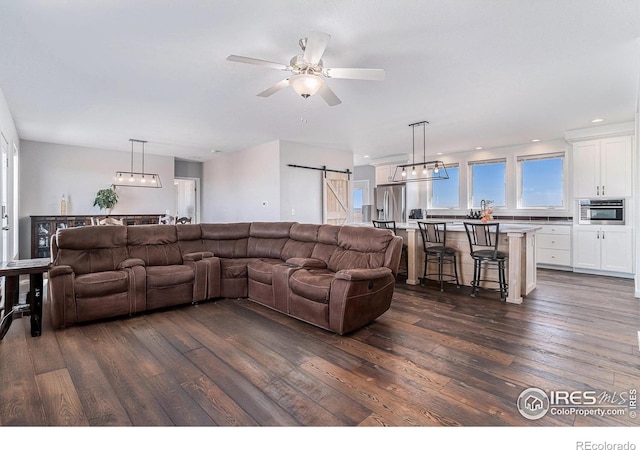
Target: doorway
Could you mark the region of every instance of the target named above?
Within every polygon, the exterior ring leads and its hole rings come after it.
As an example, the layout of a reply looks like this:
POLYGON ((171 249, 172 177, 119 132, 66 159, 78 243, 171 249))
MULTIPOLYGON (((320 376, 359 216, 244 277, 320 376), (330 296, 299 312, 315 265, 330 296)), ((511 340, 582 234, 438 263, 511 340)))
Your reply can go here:
POLYGON ((191 223, 199 223, 200 219, 200 198, 199 194, 200 190, 200 178, 174 178, 174 210, 177 218, 187 217, 191 219, 191 223))
POLYGON ((2 261, 7 261, 11 260, 13 255, 11 253, 9 231, 10 229, 8 204, 9 184, 9 144, 3 133, 0 134, 1 162, 2 166, 0 174, 0 203, 1 201, 0 207, 1 211, 0 215, 1 221, 2 238, 0 241, 0 253, 2 257, 2 261))
POLYGON ((352 222, 357 223, 365 222, 371 220, 370 213, 365 209, 370 205, 369 196, 369 180, 357 180, 352 182, 353 188, 352 187, 353 199, 353 217, 352 222))

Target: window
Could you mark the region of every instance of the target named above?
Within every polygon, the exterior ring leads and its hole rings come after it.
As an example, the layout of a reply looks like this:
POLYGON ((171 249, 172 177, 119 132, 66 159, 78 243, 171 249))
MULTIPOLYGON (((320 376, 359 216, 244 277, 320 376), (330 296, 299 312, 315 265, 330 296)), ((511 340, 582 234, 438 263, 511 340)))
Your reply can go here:
POLYGON ((367 207, 372 208, 369 204, 369 180, 354 180, 352 183, 353 217, 353 222, 363 222, 371 220, 374 217, 370 217, 371 210, 365 210, 367 207))
POLYGON ((518 208, 558 208, 564 206, 564 153, 529 156, 517 157, 520 179, 518 208))
POLYGON ((498 207, 504 207, 506 204, 506 181, 505 174, 506 160, 502 159, 500 160, 492 160, 472 162, 469 163, 471 182, 471 207, 478 208, 481 206, 481 200, 491 201, 493 206, 498 207))
POLYGON ((459 207, 459 167, 455 165, 453 166, 447 166, 446 168, 449 178, 440 180, 432 180, 431 183, 432 188, 431 193, 431 201, 429 207, 434 209, 457 208, 459 207))

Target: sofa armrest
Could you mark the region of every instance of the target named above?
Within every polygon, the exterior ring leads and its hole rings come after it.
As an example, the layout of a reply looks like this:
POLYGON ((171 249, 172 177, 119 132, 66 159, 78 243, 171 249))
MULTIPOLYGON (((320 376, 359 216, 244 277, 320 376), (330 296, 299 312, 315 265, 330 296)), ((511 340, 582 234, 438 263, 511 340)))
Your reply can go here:
POLYGON ((313 258, 293 257, 286 260, 286 263, 301 268, 326 268, 327 266, 325 262, 321 260, 313 258))
POLYGON ((130 258, 123 261, 118 265, 117 270, 121 270, 134 267, 137 266, 145 266, 145 262, 141 259, 137 258, 130 258))
POLYGON ((349 281, 370 280, 381 278, 392 274, 391 268, 383 267, 371 269, 346 269, 338 271, 335 275, 335 278, 349 281))
POLYGON ((56 266, 52 266, 48 271, 48 276, 51 278, 73 273, 73 270, 71 266, 67 265, 58 265, 56 266))
POLYGON ((188 261, 198 261, 204 259, 213 257, 215 255, 211 252, 205 251, 201 252, 196 252, 188 253, 183 255, 183 260, 188 261))

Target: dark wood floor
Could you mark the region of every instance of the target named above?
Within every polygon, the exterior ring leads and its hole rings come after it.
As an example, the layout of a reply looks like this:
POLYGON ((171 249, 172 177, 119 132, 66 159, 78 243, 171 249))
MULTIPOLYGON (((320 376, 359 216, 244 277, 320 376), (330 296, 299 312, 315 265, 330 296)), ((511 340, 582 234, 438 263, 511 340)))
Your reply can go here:
POLYGON ((398 284, 391 309, 371 325, 347 336, 335 335, 245 300, 229 299, 55 331, 50 328, 45 304, 45 327, 42 337, 30 338, 28 319, 16 320, 0 345, 0 424, 6 426, 127 426, 208 425, 393 426, 459 425, 470 426, 611 426, 640 424, 627 414, 620 417, 546 416, 536 422, 520 416, 515 403, 524 388, 537 387, 546 390, 590 390, 622 393, 640 387, 638 335, 640 328, 640 302, 633 297, 633 281, 540 269, 538 288, 520 305, 500 303, 497 294, 486 292, 473 300, 467 288, 446 287, 444 294, 432 286, 425 288, 398 284))

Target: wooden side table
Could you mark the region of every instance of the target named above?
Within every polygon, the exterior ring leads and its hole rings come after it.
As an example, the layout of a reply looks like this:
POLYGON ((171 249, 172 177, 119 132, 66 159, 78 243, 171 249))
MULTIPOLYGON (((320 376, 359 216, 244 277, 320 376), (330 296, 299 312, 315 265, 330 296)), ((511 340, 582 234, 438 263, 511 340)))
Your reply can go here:
POLYGON ((4 307, 0 312, 0 340, 5 336, 13 320, 13 315, 30 315, 32 337, 40 336, 42 331, 43 276, 48 270, 50 265, 50 258, 38 258, 10 261, 0 263, 0 276, 5 276, 5 286, 4 307), (19 304, 19 283, 21 275, 29 275, 29 288, 26 304, 19 304))

